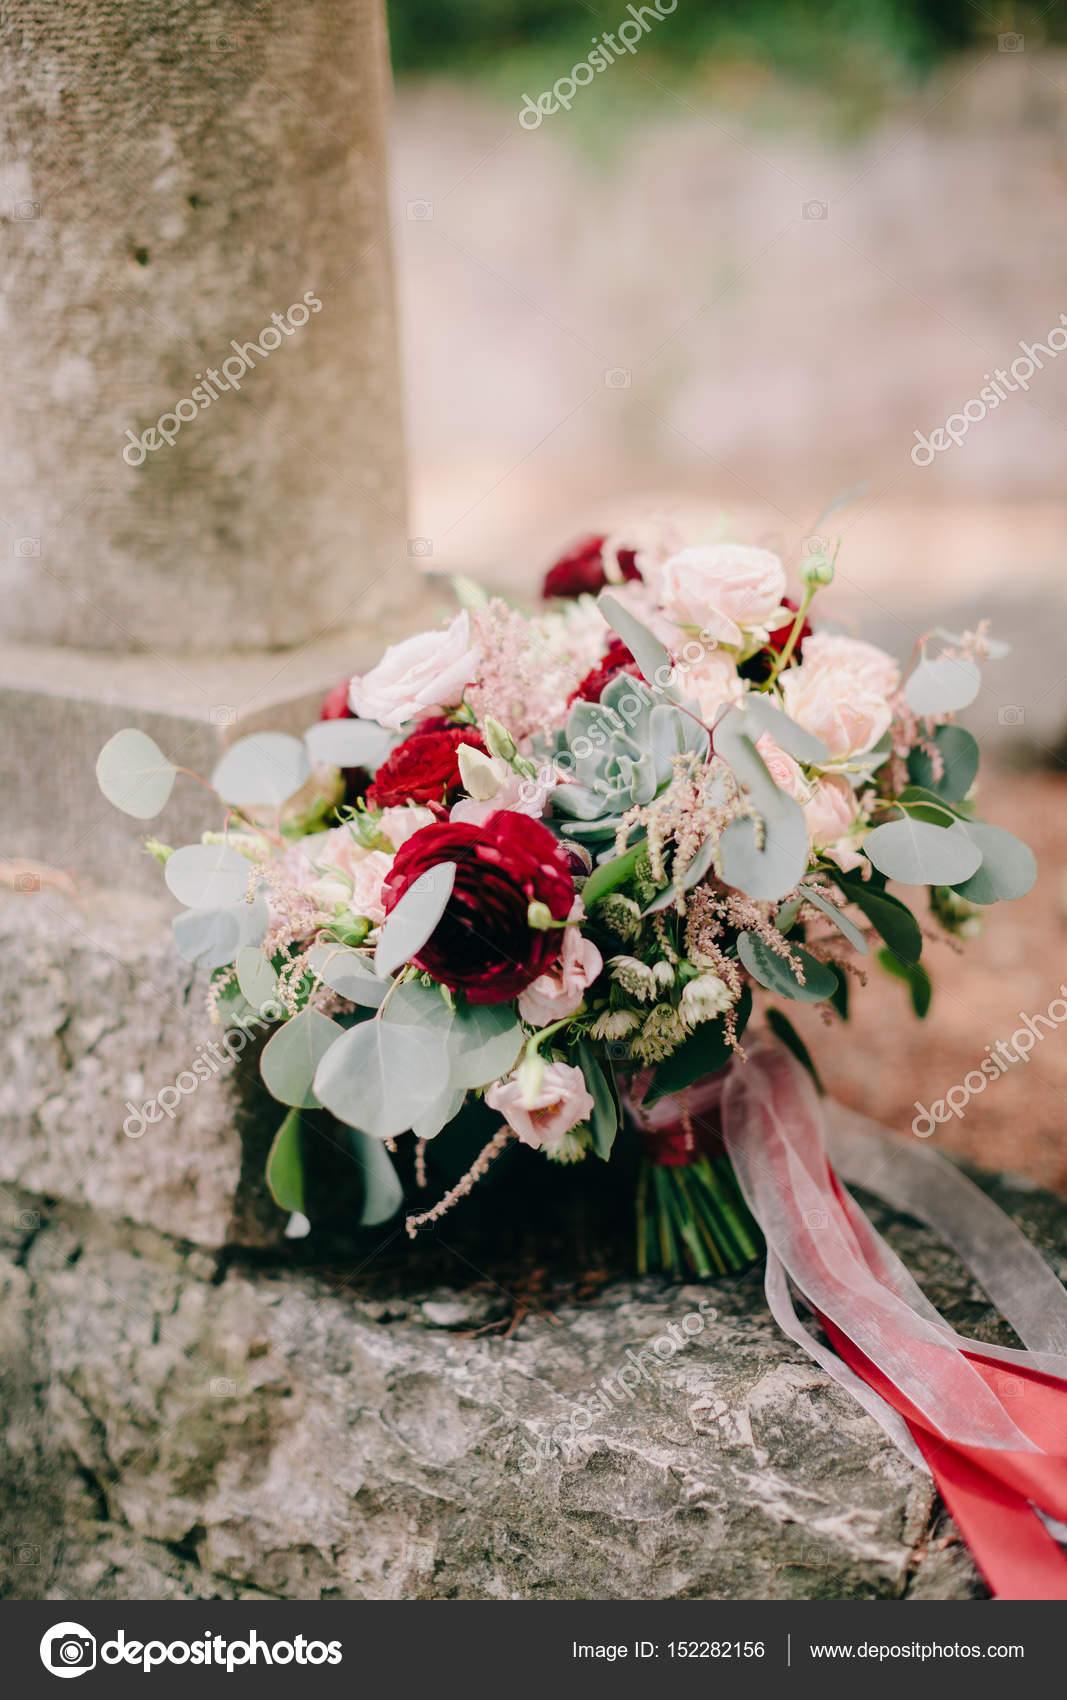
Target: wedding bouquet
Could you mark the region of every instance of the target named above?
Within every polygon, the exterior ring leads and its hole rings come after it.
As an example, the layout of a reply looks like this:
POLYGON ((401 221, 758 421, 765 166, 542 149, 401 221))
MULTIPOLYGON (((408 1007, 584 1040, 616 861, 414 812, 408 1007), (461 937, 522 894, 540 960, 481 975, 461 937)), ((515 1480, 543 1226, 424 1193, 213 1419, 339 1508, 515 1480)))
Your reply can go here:
MULTIPOLYGON (((981 664, 998 653, 986 630, 922 635, 906 668, 878 647, 808 622, 814 596, 834 577, 836 553, 816 539, 798 564, 795 601, 777 555, 729 540, 684 547, 662 533, 641 539, 589 539, 548 573, 545 609, 528 614, 459 580, 459 611, 436 628, 394 644, 372 670, 342 682, 304 737, 258 732, 230 746, 209 780, 220 802, 220 829, 183 848, 147 840, 184 912, 173 923, 178 950, 213 973, 209 1005, 217 1022, 273 1029, 260 1057, 263 1082, 287 1110, 267 1172, 277 1202, 301 1218, 305 1202, 300 1116, 321 1107, 346 1125, 365 1178, 363 1222, 387 1221, 405 1202, 392 1155, 407 1136, 424 1180, 426 1142, 447 1136, 481 1100, 500 1128, 444 1198, 407 1218, 411 1232, 469 1189, 507 1142, 517 1140, 554 1162, 608 1162, 620 1130, 641 1148, 636 1199, 638 1267, 709 1275, 743 1267, 761 1252, 761 1235, 723 1142, 720 1096, 757 1017, 809 1068, 815 1068, 782 1005, 821 1002, 830 1021, 847 1018, 850 990, 870 959, 906 983, 919 1016, 930 1002, 922 923, 887 882, 921 894, 932 926, 968 935, 983 906, 1027 892, 1036 870, 1024 844, 976 815, 977 741, 953 719, 979 692, 981 664)), ((151 819, 166 803, 178 770, 144 733, 125 729, 103 748, 97 770, 104 795, 131 815, 151 819)))

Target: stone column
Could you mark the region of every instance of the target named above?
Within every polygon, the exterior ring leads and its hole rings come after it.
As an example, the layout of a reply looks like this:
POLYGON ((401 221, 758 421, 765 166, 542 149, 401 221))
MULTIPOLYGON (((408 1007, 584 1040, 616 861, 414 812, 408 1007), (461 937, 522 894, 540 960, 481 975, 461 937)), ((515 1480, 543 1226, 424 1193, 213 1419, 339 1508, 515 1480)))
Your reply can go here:
POLYGON ((388 73, 383 0, 129 0, 120 6, 93 0, 13 0, 0 12, 0 317, 5 379, 0 395, 0 580, 6 644, 0 659, 7 737, 0 770, 14 832, 4 848, 124 882, 131 862, 128 826, 108 818, 93 794, 94 751, 119 724, 142 723, 187 765, 212 764, 222 743, 259 725, 304 725, 322 689, 380 649, 392 612, 413 618, 414 578, 407 554, 385 138, 388 73))

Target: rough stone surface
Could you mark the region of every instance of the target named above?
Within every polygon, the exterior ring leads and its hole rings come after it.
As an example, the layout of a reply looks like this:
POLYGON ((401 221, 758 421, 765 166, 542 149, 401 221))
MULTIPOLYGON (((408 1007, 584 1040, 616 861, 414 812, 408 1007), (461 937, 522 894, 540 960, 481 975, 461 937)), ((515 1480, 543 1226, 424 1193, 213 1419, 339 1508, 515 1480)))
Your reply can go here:
MULTIPOLYGON (((83 898, 67 896, 42 881, 38 889, 0 893, 0 938, 11 970, 0 981, 0 1018, 5 1036, 5 1062, 0 1074, 0 1180, 49 1197, 83 1203, 111 1217, 126 1218, 205 1245, 274 1243, 287 1220, 265 1195, 255 1161, 282 1117, 254 1068, 227 1065, 181 1100, 175 1117, 144 1125, 130 1113, 177 1080, 222 1034, 209 1023, 204 1001, 206 978, 179 957, 168 929, 171 901, 96 891, 83 898)), ((138 852, 131 834, 131 860, 138 852)))
MULTIPOLYGON (((925 1479, 904 1462, 869 1419, 772 1325, 756 1271, 731 1282, 686 1288, 616 1277, 589 1303, 566 1297, 503 1334, 486 1327, 514 1309, 509 1272, 481 1266, 463 1236, 402 1258, 394 1249, 325 1270, 227 1260, 72 1208, 12 1199, 1 1340, 6 1414, 6 1592, 20 1597, 561 1598, 975 1598, 984 1591, 925 1479), (571 1444, 560 1427, 633 1352, 646 1372, 571 1444), (692 1314, 705 1321, 684 1348, 658 1361, 649 1343, 692 1314), (442 1284, 440 1259, 447 1254, 453 1277, 442 1284)), ((1007 1338, 960 1267, 923 1229, 882 1216, 892 1240, 948 1315, 966 1330, 1007 1338)), ((1067 1209, 1047 1195, 997 1186, 999 1199, 1062 1270, 1067 1209)))

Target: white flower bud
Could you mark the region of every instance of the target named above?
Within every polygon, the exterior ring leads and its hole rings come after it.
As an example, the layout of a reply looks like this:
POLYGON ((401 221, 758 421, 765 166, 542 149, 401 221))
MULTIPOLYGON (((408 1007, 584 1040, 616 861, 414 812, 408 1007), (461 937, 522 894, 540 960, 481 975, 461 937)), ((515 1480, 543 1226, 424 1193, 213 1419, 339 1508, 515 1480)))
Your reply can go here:
POLYGON ((507 764, 490 756, 470 745, 462 743, 458 746, 457 757, 460 774, 464 787, 468 794, 477 801, 488 801, 496 795, 508 771, 507 764))

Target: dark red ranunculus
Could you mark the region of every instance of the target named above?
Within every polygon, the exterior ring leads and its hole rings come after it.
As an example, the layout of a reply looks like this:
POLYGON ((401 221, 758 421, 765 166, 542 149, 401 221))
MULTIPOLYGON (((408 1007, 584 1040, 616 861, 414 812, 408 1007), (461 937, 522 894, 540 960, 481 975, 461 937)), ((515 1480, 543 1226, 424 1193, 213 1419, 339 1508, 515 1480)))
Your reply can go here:
POLYGON ((465 743, 485 752, 485 744, 474 727, 448 725, 444 720, 431 719, 400 743, 380 766, 367 792, 367 800, 374 807, 383 808, 410 803, 448 805, 463 789, 458 760, 458 745, 465 743))
POLYGON ((576 700, 599 702, 605 687, 622 672, 640 678, 640 670, 628 646, 619 637, 613 637, 605 656, 584 678, 568 699, 568 706, 576 700))
MULTIPOLYGON (((792 618, 769 633, 767 644, 740 665, 738 671, 743 678, 755 683, 763 683, 770 675, 773 663, 773 655, 781 654, 794 627, 792 618)), ((809 622, 805 617, 792 656, 794 662, 801 660, 804 641, 813 632, 809 622)), ((784 598, 784 605, 796 612, 798 605, 789 598, 784 598)))
POLYGON ((330 720, 353 717, 349 702, 350 679, 346 677, 330 690, 323 702, 320 714, 320 720, 330 720))
POLYGON ((455 862, 456 874, 452 894, 435 931, 412 960, 416 966, 453 990, 463 990, 472 1004, 494 1004, 516 996, 550 965, 560 951, 559 929, 535 930, 528 923, 528 907, 534 901, 545 904, 555 921, 566 921, 574 901, 574 886, 565 855, 549 830, 535 818, 500 810, 481 825, 441 822, 420 829, 400 847, 382 890, 387 915, 413 883, 440 863, 455 862))
MULTIPOLYGON (((544 598, 576 598, 583 594, 595 595, 609 583, 601 555, 607 537, 598 535, 586 537, 561 556, 545 576, 542 594, 544 598)), ((624 580, 638 579, 642 576, 636 564, 635 550, 619 550, 618 561, 624 580)))

